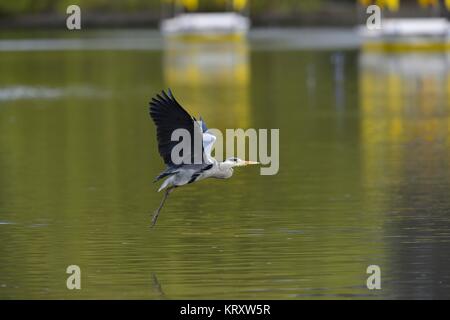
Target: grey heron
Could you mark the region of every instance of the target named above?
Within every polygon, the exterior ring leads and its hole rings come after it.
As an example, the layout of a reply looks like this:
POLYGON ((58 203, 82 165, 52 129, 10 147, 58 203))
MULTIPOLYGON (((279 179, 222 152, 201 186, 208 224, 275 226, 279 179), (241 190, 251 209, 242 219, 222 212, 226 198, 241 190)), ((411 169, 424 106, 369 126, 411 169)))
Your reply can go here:
POLYGON ((169 88, 167 95, 165 90, 151 99, 149 112, 151 118, 155 124, 157 136, 158 150, 166 165, 166 169, 159 174, 153 182, 166 178, 160 187, 158 192, 166 188, 165 193, 158 208, 156 210, 152 218, 151 226, 154 226, 158 218, 160 212, 168 196, 175 188, 193 183, 208 178, 228 179, 232 176, 234 167, 244 166, 259 163, 252 161, 245 161, 235 157, 229 158, 222 162, 218 161, 211 156, 212 148, 216 138, 208 129, 202 119, 198 121, 187 112, 177 101, 169 88), (178 129, 182 129, 187 130, 191 138, 191 146, 193 151, 182 155, 183 160, 180 164, 172 159, 172 151, 179 141, 172 141, 172 133, 178 129), (201 148, 195 148, 195 139, 200 139, 201 148))

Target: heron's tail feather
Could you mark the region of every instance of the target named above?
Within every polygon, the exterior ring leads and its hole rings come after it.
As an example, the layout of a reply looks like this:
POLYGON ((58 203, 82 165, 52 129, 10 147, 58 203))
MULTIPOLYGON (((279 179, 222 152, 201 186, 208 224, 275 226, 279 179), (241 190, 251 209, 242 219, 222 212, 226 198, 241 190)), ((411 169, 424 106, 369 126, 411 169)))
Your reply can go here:
POLYGON ((171 181, 170 180, 172 179, 166 179, 162 184, 158 190, 158 192, 159 192, 170 185, 171 181))
POLYGON ((178 172, 173 168, 168 167, 156 177, 153 181, 153 183, 154 183, 168 176, 170 176, 178 172))

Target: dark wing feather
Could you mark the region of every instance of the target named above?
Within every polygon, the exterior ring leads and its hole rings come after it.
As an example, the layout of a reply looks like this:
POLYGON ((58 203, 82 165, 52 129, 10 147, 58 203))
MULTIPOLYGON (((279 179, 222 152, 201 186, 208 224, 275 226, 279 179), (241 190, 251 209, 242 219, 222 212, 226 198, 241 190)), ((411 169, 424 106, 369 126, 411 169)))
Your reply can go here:
MULTIPOLYGON (((163 91, 155 96, 150 103, 150 115, 157 128, 157 139, 159 152, 165 163, 169 166, 175 166, 171 159, 171 154, 173 147, 179 143, 178 141, 171 141, 172 132, 177 129, 183 128, 189 132, 191 137, 191 163, 194 163, 194 139, 199 139, 201 144, 202 135, 200 126, 196 123, 194 118, 178 103, 169 89, 167 94, 163 91)), ((203 162, 203 148, 202 146, 201 155, 196 159, 201 159, 203 162)))

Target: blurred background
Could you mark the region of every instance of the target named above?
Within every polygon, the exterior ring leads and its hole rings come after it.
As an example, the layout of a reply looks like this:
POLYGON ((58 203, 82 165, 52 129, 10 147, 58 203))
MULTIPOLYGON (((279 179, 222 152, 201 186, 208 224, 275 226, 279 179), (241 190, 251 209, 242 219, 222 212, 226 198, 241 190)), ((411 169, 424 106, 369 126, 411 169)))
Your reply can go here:
POLYGON ((448 27, 449 1, 427 0, 344 1, 308 0, 207 1, 105 0, 63 1, 0 0, 0 299, 97 298, 173 299, 232 298, 309 299, 450 298, 450 199, 450 87, 448 27), (202 116, 210 128, 280 128, 280 172, 274 176, 260 176, 258 168, 237 171, 229 181, 206 180, 176 191, 167 203, 154 230, 149 229, 150 217, 162 196, 151 181, 164 168, 156 147, 155 129, 148 116, 148 102, 153 95, 169 86, 189 113, 202 116), (368 31, 366 6, 375 3, 382 7, 382 29, 368 31), (66 289, 66 267, 73 264, 81 266, 82 290, 66 289), (81 7, 81 30, 66 29, 66 8, 73 3, 81 7), (368 290, 366 268, 372 264, 381 266, 382 290, 368 290))
POLYGON ((72 4, 76 4, 83 8, 83 21, 86 26, 109 26, 121 26, 125 27, 136 26, 150 26, 157 27, 161 19, 173 13, 171 6, 178 2, 178 13, 181 7, 187 11, 216 11, 231 10, 242 11, 248 14, 254 26, 297 26, 302 25, 333 26, 340 25, 351 26, 362 21, 364 9, 367 5, 376 4, 387 9, 385 15, 406 16, 448 16, 447 9, 450 5, 449 0, 284 0, 275 1, 267 0, 250 1, 244 0, 141 0, 79 0, 75 1, 67 0, 23 0, 13 1, 1 0, 0 5, 1 26, 15 26, 60 27, 66 18, 65 12, 67 7, 72 4))

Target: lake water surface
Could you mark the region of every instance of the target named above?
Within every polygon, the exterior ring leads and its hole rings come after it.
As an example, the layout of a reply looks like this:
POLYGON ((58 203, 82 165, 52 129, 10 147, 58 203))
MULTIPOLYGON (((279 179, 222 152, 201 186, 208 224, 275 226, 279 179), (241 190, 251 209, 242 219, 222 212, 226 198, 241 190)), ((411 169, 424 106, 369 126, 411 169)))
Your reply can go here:
POLYGON ((449 56, 444 53, 382 53, 359 51, 357 37, 350 31, 296 29, 292 30, 254 30, 247 39, 214 42, 163 40, 156 31, 32 32, 1 34, 0 47, 0 298, 87 298, 188 299, 233 298, 269 299, 354 298, 450 298, 450 87, 449 56), (236 169, 232 180, 207 180, 178 189, 171 195, 154 229, 149 229, 150 217, 162 197, 152 180, 164 167, 157 152, 154 126, 148 116, 147 104, 152 95, 170 86, 178 100, 195 116, 202 115, 210 128, 280 128, 280 167, 277 175, 263 176, 257 167, 236 169), (70 291, 66 287, 68 265, 80 265, 83 289, 70 291), (378 265, 381 269, 381 290, 367 290, 367 266, 378 265))

